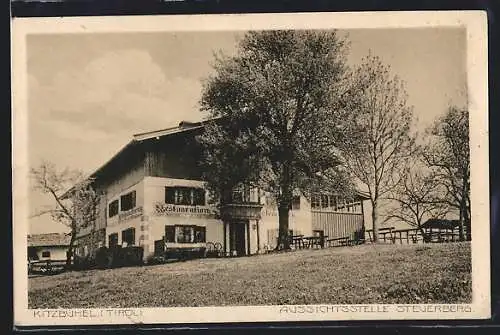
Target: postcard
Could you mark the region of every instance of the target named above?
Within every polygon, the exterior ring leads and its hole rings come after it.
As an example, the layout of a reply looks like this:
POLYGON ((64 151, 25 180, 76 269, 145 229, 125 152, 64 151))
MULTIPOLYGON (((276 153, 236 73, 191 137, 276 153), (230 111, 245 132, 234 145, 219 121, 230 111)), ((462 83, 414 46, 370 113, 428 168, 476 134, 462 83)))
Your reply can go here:
POLYGON ((484 11, 431 11, 427 12, 386 12, 78 17, 12 19, 12 87, 14 310, 15 326, 146 324, 175 324, 300 321, 485 319, 490 317, 490 249, 487 66, 487 21, 484 11))

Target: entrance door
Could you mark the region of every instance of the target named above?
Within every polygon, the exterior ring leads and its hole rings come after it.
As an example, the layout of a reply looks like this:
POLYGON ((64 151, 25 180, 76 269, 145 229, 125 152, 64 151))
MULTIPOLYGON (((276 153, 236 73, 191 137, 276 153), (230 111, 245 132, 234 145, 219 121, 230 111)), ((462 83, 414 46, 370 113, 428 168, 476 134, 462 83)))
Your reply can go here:
POLYGON ((246 226, 245 222, 232 222, 230 225, 230 236, 231 256, 235 251, 237 256, 242 256, 246 254, 245 245, 245 226, 246 226))

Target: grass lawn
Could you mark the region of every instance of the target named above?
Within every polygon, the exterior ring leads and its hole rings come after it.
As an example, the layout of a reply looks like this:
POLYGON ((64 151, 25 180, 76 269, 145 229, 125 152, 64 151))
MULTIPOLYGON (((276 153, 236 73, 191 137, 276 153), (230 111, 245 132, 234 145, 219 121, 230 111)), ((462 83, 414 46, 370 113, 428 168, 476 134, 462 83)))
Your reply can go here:
POLYGON ((63 273, 58 275, 29 278, 29 308, 126 307, 160 307, 183 306, 311 304, 421 303, 471 303, 471 267, 469 242, 427 245, 366 245, 351 247, 310 250, 227 259, 202 259, 161 265, 63 273))

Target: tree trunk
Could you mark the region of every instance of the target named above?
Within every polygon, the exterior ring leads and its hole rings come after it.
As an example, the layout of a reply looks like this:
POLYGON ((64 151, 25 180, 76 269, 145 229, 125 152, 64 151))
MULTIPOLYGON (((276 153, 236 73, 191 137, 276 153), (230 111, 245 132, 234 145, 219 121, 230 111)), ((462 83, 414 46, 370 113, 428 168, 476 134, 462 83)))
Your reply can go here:
POLYGON ((378 243, 379 239, 379 235, 378 218, 378 210, 377 206, 378 206, 377 202, 373 202, 372 200, 372 211, 371 216, 372 220, 373 236, 373 241, 374 243, 378 243))
POLYGON ((422 236, 423 240, 423 243, 426 243, 428 241, 428 237, 423 227, 422 228, 422 223, 420 220, 417 224, 417 228, 420 232, 422 236))
POLYGON ((75 239, 76 234, 77 233, 73 232, 71 234, 70 242, 66 257, 66 266, 67 268, 71 267, 72 263, 73 251, 75 239))
POLYGON ((464 211, 463 200, 460 206, 459 221, 459 241, 465 241, 464 226, 464 211))
POLYGON ((291 180, 290 163, 284 163, 280 183, 280 196, 277 198, 279 222, 278 242, 277 246, 278 250, 282 249, 286 250, 290 249, 289 236, 289 214, 293 193, 291 184, 291 180))
POLYGON ((464 221, 466 233, 466 239, 467 241, 471 241, 471 219, 470 208, 467 204, 464 209, 464 221))
POLYGON ((289 205, 285 205, 281 202, 278 209, 279 223, 279 227, 278 242, 277 249, 279 250, 283 249, 286 250, 290 249, 289 236, 289 205))

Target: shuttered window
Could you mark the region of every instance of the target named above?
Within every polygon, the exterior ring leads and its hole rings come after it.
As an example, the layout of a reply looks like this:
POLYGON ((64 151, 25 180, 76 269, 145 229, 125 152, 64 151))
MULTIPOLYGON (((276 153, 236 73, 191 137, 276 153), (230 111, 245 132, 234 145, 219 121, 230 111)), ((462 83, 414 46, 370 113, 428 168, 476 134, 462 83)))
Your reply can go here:
POLYGON ((122 244, 125 243, 129 246, 134 245, 135 245, 135 228, 128 228, 130 229, 123 230, 122 233, 122 244))
POLYGON ((112 233, 114 234, 110 234, 108 238, 108 244, 110 248, 116 247, 118 244, 118 233, 112 233))
POLYGON ((165 187, 165 203, 168 204, 182 205, 195 206, 206 206, 205 191, 203 188, 183 187, 165 187))
POLYGON ((108 213, 110 218, 116 216, 118 214, 119 208, 119 204, 118 200, 113 200, 109 205, 108 213))
POLYGON ((169 225, 165 226, 165 242, 174 243, 175 241, 175 226, 167 226, 169 225))
POLYGON ((165 228, 165 242, 170 243, 206 243, 206 227, 202 226, 198 226, 170 225, 172 226, 167 225, 165 228))
POLYGON ((136 205, 136 192, 135 190, 133 191, 122 196, 121 196, 120 200, 121 206, 121 211, 127 211, 134 208, 136 205))
POLYGON ((200 226, 196 226, 195 229, 195 243, 202 243, 206 242, 206 227, 200 226))

